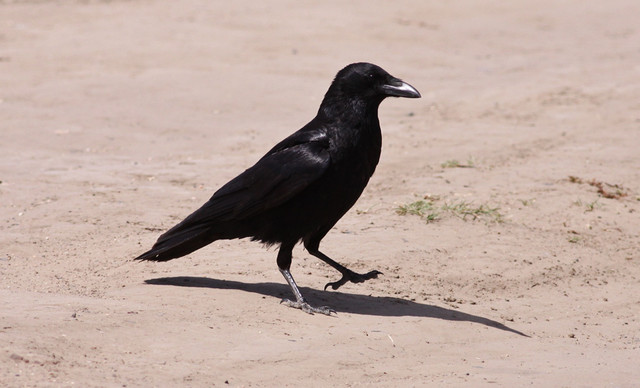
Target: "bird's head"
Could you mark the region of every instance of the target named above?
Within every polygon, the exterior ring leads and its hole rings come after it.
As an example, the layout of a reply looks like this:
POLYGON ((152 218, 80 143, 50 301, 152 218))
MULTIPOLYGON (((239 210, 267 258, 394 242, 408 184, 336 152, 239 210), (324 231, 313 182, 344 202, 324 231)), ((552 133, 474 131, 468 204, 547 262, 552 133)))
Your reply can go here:
POLYGON ((419 98, 421 97, 420 93, 412 86, 405 82, 393 76, 378 66, 373 64, 360 62, 348 65, 337 73, 329 91, 333 91, 345 97, 349 98, 358 97, 380 102, 387 97, 396 97, 419 98))

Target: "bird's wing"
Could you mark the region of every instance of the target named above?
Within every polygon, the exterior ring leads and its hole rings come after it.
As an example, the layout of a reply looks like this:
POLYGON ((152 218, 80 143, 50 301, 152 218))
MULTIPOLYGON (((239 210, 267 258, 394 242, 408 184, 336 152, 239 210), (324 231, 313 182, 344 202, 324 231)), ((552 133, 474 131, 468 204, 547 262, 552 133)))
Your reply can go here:
POLYGON ((274 208, 291 199, 322 176, 330 164, 329 143, 326 136, 308 134, 297 132, 277 145, 254 165, 219 189, 204 205, 168 231, 159 238, 157 244, 176 237, 190 235, 206 231, 213 223, 242 220, 274 208))
POLYGON ((208 203, 217 215, 215 218, 241 220, 281 205, 295 196, 323 175, 330 163, 330 158, 326 141, 312 141, 291 145, 281 149, 274 150, 266 155, 253 166, 228 183, 215 193, 208 203))

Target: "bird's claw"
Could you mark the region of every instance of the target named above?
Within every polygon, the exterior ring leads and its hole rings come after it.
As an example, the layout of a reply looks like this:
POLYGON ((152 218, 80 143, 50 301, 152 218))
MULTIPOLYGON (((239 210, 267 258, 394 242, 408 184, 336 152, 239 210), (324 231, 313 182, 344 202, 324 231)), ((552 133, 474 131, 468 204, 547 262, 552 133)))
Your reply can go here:
POLYGON ((284 304, 290 307, 300 309, 305 312, 312 315, 316 313, 327 315, 331 315, 332 313, 337 314, 335 310, 327 306, 314 307, 310 305, 304 301, 294 301, 287 299, 282 299, 280 304, 284 304))
POLYGON ((333 290, 336 290, 347 282, 349 281, 355 283, 360 283, 370 279, 377 278, 377 276, 382 274, 382 272, 374 270, 364 274, 359 274, 351 271, 344 273, 341 279, 335 282, 330 282, 325 285, 324 290, 326 290, 330 285, 333 290))

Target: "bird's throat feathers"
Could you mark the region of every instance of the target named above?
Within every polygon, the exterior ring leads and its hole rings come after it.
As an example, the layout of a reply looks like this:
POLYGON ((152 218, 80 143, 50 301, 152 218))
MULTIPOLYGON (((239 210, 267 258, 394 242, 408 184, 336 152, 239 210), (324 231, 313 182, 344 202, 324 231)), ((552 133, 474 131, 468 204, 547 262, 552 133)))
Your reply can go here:
POLYGON ((349 124, 356 127, 363 125, 372 125, 379 130, 378 109, 382 99, 378 100, 356 98, 350 97, 346 98, 339 96, 332 96, 328 92, 318 111, 318 116, 323 122, 328 123, 339 121, 343 124, 349 124))
POLYGON ((336 160, 345 158, 349 160, 348 164, 355 163, 364 170, 367 178, 373 174, 380 157, 382 142, 382 137, 378 114, 379 103, 371 100, 349 98, 343 99, 325 99, 316 118, 329 134, 330 141, 333 145, 333 149, 342 150, 331 155, 336 160))

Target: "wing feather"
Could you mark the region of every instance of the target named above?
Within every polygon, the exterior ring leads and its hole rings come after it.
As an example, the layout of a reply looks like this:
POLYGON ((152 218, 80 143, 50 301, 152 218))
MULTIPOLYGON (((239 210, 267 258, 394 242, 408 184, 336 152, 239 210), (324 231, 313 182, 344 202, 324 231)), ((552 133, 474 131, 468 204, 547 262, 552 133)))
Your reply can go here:
POLYGON ((253 166, 220 188, 204 205, 161 236, 155 244, 161 244, 165 241, 186 239, 191 236, 206 232, 214 224, 223 222, 243 220, 274 208, 286 202, 308 187, 322 176, 330 165, 330 155, 328 149, 328 141, 325 136, 312 135, 297 132, 276 146, 253 166))

